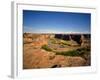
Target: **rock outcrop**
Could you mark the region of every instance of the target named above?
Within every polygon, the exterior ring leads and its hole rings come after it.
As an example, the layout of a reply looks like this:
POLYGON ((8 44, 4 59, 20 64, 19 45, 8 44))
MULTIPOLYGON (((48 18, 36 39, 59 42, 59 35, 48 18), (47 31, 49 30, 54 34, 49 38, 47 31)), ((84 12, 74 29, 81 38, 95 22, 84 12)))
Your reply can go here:
POLYGON ((48 42, 49 35, 43 34, 39 35, 41 34, 37 34, 25 33, 24 36, 24 43, 31 43, 31 45, 33 45, 35 47, 41 47, 42 45, 46 45, 48 42))
POLYGON ((55 38, 61 39, 69 41, 71 41, 71 40, 76 42, 81 45, 82 44, 83 46, 84 42, 85 44, 88 39, 88 42, 90 38, 90 34, 55 34, 55 38))
POLYGON ((32 50, 29 54, 28 49, 27 52, 24 53, 24 69, 40 68, 48 68, 63 67, 69 67, 73 66, 71 67, 80 66, 84 66, 86 63, 85 59, 84 59, 80 57, 74 57, 66 56, 68 57, 60 55, 54 55, 56 54, 52 52, 48 52, 44 50, 40 49, 34 49, 36 50, 32 50))
POLYGON ((90 42, 91 44, 90 39, 90 37, 89 39, 87 35, 86 38, 83 34, 81 37, 81 46, 84 47, 90 47, 90 42))

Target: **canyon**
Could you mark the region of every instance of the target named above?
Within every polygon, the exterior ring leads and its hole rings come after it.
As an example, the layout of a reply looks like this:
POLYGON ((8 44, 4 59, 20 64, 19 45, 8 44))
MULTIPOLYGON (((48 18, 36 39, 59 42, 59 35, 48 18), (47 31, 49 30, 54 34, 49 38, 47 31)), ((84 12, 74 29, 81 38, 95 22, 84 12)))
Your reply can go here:
POLYGON ((90 54, 91 46, 91 35, 89 34, 43 34, 27 33, 23 33, 23 69, 27 69, 42 68, 49 68, 66 67, 73 67, 86 66, 90 66, 91 64, 91 52, 90 54))

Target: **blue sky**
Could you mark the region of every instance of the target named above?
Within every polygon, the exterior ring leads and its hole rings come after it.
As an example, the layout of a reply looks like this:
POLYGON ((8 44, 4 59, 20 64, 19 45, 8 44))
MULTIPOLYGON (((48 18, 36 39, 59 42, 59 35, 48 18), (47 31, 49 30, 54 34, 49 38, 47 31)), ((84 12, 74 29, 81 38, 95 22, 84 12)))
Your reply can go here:
POLYGON ((37 11, 27 10, 23 10, 23 26, 24 32, 40 33, 90 33, 91 19, 91 14, 89 13, 79 13, 63 12, 59 12, 43 11, 37 11))

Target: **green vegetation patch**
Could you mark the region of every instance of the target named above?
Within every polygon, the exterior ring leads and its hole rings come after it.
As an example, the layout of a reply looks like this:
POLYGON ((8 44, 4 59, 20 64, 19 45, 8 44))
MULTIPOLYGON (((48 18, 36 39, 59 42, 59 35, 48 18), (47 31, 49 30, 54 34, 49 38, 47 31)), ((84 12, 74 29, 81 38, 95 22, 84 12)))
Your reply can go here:
POLYGON ((82 58, 82 55, 87 53, 89 50, 85 48, 80 48, 80 49, 69 51, 59 52, 55 52, 57 56, 58 55, 71 56, 81 56, 82 58))
POLYGON ((56 40, 53 38, 51 40, 50 38, 50 42, 53 44, 56 44, 56 40))
POLYGON ((51 38, 53 39, 50 39, 50 42, 53 44, 57 44, 62 45, 71 46, 72 43, 69 41, 67 41, 55 38, 51 38))
POLYGON ((56 52, 56 55, 60 55, 69 56, 79 56, 81 54, 77 51, 73 50, 73 51, 61 52, 56 52))
POLYGON ((47 46, 49 45, 43 45, 41 48, 47 51, 52 51, 52 49, 47 46))
POLYGON ((61 44, 71 46, 69 42, 62 40, 61 39, 61 44))
POLYGON ((50 39, 50 42, 53 44, 61 44, 60 39, 55 38, 51 38, 53 39, 50 39))

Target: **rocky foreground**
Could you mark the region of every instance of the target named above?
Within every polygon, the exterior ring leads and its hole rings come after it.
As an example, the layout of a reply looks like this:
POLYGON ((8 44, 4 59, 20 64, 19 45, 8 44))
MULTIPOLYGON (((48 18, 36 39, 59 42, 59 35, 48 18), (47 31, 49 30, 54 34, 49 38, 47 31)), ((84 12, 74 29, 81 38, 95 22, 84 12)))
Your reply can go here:
POLYGON ((85 38, 83 35, 80 37, 78 37, 78 39, 72 35, 72 39, 69 35, 69 38, 68 36, 64 36, 62 40, 61 36, 57 35, 45 34, 38 34, 24 33, 23 38, 24 36, 23 42, 24 46, 23 44, 24 51, 23 49, 23 69, 27 69, 44 68, 48 68, 65 67, 73 67, 86 66, 90 66, 91 61, 90 60, 91 56, 90 58, 90 37, 87 38, 87 35, 85 38), (75 39, 79 40, 80 41, 76 41, 75 39))

